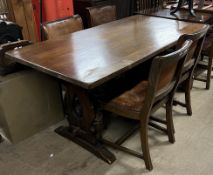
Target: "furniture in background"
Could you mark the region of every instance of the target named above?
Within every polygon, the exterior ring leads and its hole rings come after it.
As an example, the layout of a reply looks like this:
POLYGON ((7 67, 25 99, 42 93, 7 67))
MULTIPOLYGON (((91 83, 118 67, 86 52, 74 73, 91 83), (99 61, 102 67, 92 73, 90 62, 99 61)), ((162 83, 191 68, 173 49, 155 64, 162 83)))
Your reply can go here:
POLYGON ((189 15, 187 10, 183 8, 182 8, 174 14, 170 14, 170 9, 164 8, 157 8, 159 9, 154 9, 150 10, 148 9, 144 11, 142 10, 141 12, 140 10, 134 13, 138 14, 151 16, 164 18, 176 20, 181 21, 191 22, 204 23, 209 24, 213 23, 213 14, 209 13, 209 11, 207 10, 196 10, 195 8, 196 16, 193 16, 189 15))
POLYGON ((99 107, 93 95, 97 88, 127 72, 135 68, 148 60, 161 53, 165 50, 175 45, 179 37, 183 34, 188 34, 197 32, 203 28, 203 24, 180 22, 159 18, 137 15, 115 21, 104 25, 73 33, 56 41, 52 40, 46 41, 22 48, 14 51, 10 51, 6 53, 6 57, 15 61, 57 78, 63 82, 71 93, 73 98, 70 104, 73 114, 72 116, 68 116, 69 126, 62 126, 56 129, 56 132, 80 145, 108 163, 114 162, 116 158, 115 155, 108 151, 100 140, 102 132, 102 115, 98 112, 99 107), (149 31, 155 31, 154 35, 149 31), (161 34, 166 32, 166 36, 161 34))
MULTIPOLYGON (((119 116, 128 118, 139 121, 139 126, 142 150, 143 155, 120 145, 126 140, 126 136, 121 137, 123 140, 120 142, 112 142, 103 139, 103 142, 113 147, 121 150, 140 158, 144 159, 147 170, 152 170, 153 167, 150 155, 148 139, 148 125, 150 121, 153 121, 165 124, 166 128, 164 131, 168 136, 170 144, 175 142, 174 132, 174 128, 172 116, 172 110, 173 98, 180 79, 186 55, 192 43, 192 40, 187 40, 175 51, 167 55, 162 56, 158 56, 153 59, 151 67, 149 74, 148 80, 144 80, 140 82, 130 89, 118 96, 108 101, 101 101, 102 109, 116 114, 119 116), (162 120, 158 118, 150 117, 151 115, 164 105, 166 105, 166 120, 162 120)), ((127 79, 125 83, 128 83, 127 79)), ((129 134, 127 138, 130 136, 129 134)))
POLYGON ((6 2, 5 0, 8 19, 8 20, 12 21, 16 23, 23 28, 23 35, 24 39, 29 40, 34 42, 38 41, 38 37, 35 26, 35 22, 33 14, 33 7, 31 1, 32 0, 7 0, 6 2))
POLYGON ((202 81, 206 83, 206 89, 210 89, 211 80, 212 70, 213 52, 213 34, 212 27, 207 33, 206 38, 204 42, 203 47, 201 54, 201 59, 198 63, 198 65, 197 65, 194 79, 197 80, 202 81), (207 75, 206 78, 200 78, 199 76, 203 71, 207 71, 207 75), (207 58, 207 62, 206 60, 207 58))
POLYGON ((95 26, 110 22, 116 20, 116 6, 114 5, 107 5, 105 6, 101 6, 89 7, 87 8, 88 12, 88 23, 89 27, 95 27, 95 26))
POLYGON ((0 0, 0 19, 3 20, 11 20, 12 18, 10 13, 9 12, 8 4, 7 0, 0 0))
MULTIPOLYGON (((193 8, 196 9, 207 9, 212 7, 213 3, 213 1, 211 0, 194 0, 193 3, 193 8)), ((183 5, 182 7, 187 8, 187 5, 183 5)))
POLYGON ((176 12, 180 10, 184 2, 186 1, 188 5, 188 13, 192 16, 196 16, 195 12, 194 11, 193 7, 194 3, 193 5, 194 1, 195 0, 179 0, 177 5, 172 11, 171 9, 171 14, 175 14, 176 12))
POLYGON ((23 68, 15 62, 11 60, 7 59, 5 59, 5 52, 6 52, 12 49, 19 47, 23 47, 28 45, 31 44, 29 41, 25 40, 19 40, 21 41, 11 42, 3 44, 0 45, 0 76, 3 76, 17 71, 23 68))
POLYGON ((116 6, 117 15, 117 19, 119 19, 130 16, 133 14, 134 6, 135 3, 134 0, 111 0, 111 4, 116 6))
POLYGON ((204 6, 204 4, 205 0, 200 0, 196 3, 198 3, 198 9, 202 9, 204 6))
POLYGON ((40 39, 42 39, 41 26, 44 22, 48 22, 53 21, 71 16, 75 15, 74 14, 73 0, 32 0, 33 10, 34 15, 35 19, 36 27, 39 38, 40 39))
POLYGON ((7 20, 8 18, 8 13, 6 0, 0 0, 0 20, 7 20))
POLYGON ((87 12, 86 8, 91 7, 98 6, 109 5, 111 4, 110 0, 97 0, 99 1, 95 0, 74 0, 74 9, 75 13, 80 15, 82 17, 85 29, 86 28, 90 27, 89 26, 88 20, 87 17, 87 12))
POLYGON ((88 26, 87 12, 86 8, 91 7, 98 6, 111 5, 115 5, 116 7, 117 15, 117 19, 119 19, 130 16, 132 14, 133 8, 135 2, 132 0, 96 0, 74 0, 74 9, 75 13, 80 15, 82 17, 85 29, 86 28, 88 28, 89 24, 88 26))
POLYGON ((82 30, 84 28, 83 25, 81 17, 79 15, 75 15, 73 16, 61 19, 58 20, 45 23, 42 26, 43 30, 43 34, 44 40, 52 39, 68 34, 78 31, 82 30))
POLYGON ((135 7, 136 12, 141 12, 143 13, 152 11, 157 9, 161 9, 164 5, 164 0, 136 0, 136 9, 135 7))

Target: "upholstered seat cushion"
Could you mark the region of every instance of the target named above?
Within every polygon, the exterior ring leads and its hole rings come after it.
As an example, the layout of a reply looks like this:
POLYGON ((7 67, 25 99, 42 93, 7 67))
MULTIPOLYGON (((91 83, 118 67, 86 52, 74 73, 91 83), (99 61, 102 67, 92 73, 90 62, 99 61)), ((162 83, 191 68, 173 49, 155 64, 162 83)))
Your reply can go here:
POLYGON ((143 106, 148 86, 148 81, 143 81, 141 82, 131 89, 125 92, 119 96, 113 99, 105 105, 105 109, 109 111, 119 113, 121 112, 127 115, 126 117, 131 118, 138 119, 139 116, 138 115, 143 106))

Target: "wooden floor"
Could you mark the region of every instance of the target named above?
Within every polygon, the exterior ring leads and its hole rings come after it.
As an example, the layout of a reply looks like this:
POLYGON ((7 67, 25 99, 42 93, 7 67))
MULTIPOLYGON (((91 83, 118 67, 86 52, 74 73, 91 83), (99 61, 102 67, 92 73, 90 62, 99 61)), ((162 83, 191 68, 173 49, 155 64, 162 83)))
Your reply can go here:
MULTIPOLYGON (((109 165, 98 159, 94 156, 77 145, 59 136, 52 131, 57 127, 55 126, 51 127, 16 145, 12 145, 6 141, 0 144, 0 175, 139 175, 143 174, 156 175, 212 175, 213 171, 213 85, 209 91, 204 89, 204 84, 199 82, 195 82, 192 92, 193 115, 190 117, 185 115, 185 110, 181 107, 178 106, 174 107, 174 120, 176 131, 176 144, 170 144, 165 135, 150 128, 149 136, 150 142, 151 155, 154 167, 153 172, 148 172, 145 168, 143 160, 127 155, 119 151, 113 150, 118 160, 111 165, 109 165)), ((117 119, 113 119, 115 120, 110 127, 110 132, 106 133, 105 137, 113 137, 113 138, 122 132, 125 128, 129 127, 129 123, 125 121, 117 119)), ((124 144, 137 150, 140 150, 139 136, 137 132, 132 138, 124 144)), ((162 111, 158 111, 156 115, 164 116, 164 108, 162 111)), ((177 98, 183 98, 180 93, 177 98)), ((65 121, 57 125, 66 123, 65 121)))

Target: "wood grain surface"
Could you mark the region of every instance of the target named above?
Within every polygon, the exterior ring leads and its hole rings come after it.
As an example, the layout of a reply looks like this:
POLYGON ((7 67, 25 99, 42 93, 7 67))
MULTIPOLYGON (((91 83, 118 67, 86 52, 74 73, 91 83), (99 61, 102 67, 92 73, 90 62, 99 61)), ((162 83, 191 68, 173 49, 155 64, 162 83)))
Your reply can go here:
POLYGON ((5 56, 20 63, 31 67, 71 83, 87 89, 93 88, 120 74, 125 71, 131 69, 135 66, 156 55, 175 44, 181 34, 189 33, 193 33, 198 31, 205 26, 202 24, 190 23, 154 17, 151 17, 140 15, 135 16, 129 17, 82 31, 76 32, 60 38, 39 43, 16 50, 8 52, 5 56))

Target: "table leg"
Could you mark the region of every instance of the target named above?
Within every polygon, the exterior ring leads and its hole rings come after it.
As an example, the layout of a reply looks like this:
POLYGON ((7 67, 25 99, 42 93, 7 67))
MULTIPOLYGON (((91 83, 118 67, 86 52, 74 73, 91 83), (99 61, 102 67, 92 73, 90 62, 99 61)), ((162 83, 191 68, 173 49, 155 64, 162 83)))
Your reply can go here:
POLYGON ((56 129, 55 131, 62 136, 67 138, 71 140, 93 153, 98 157, 110 164, 114 162, 116 159, 114 155, 109 151, 105 148, 101 142, 102 128, 103 123, 102 122, 102 117, 101 113, 96 110, 94 104, 90 98, 90 97, 87 91, 79 87, 71 86, 73 85, 68 85, 67 87, 67 91, 69 99, 70 107, 68 113, 69 113, 68 118, 69 126, 67 127, 62 126, 56 129))

